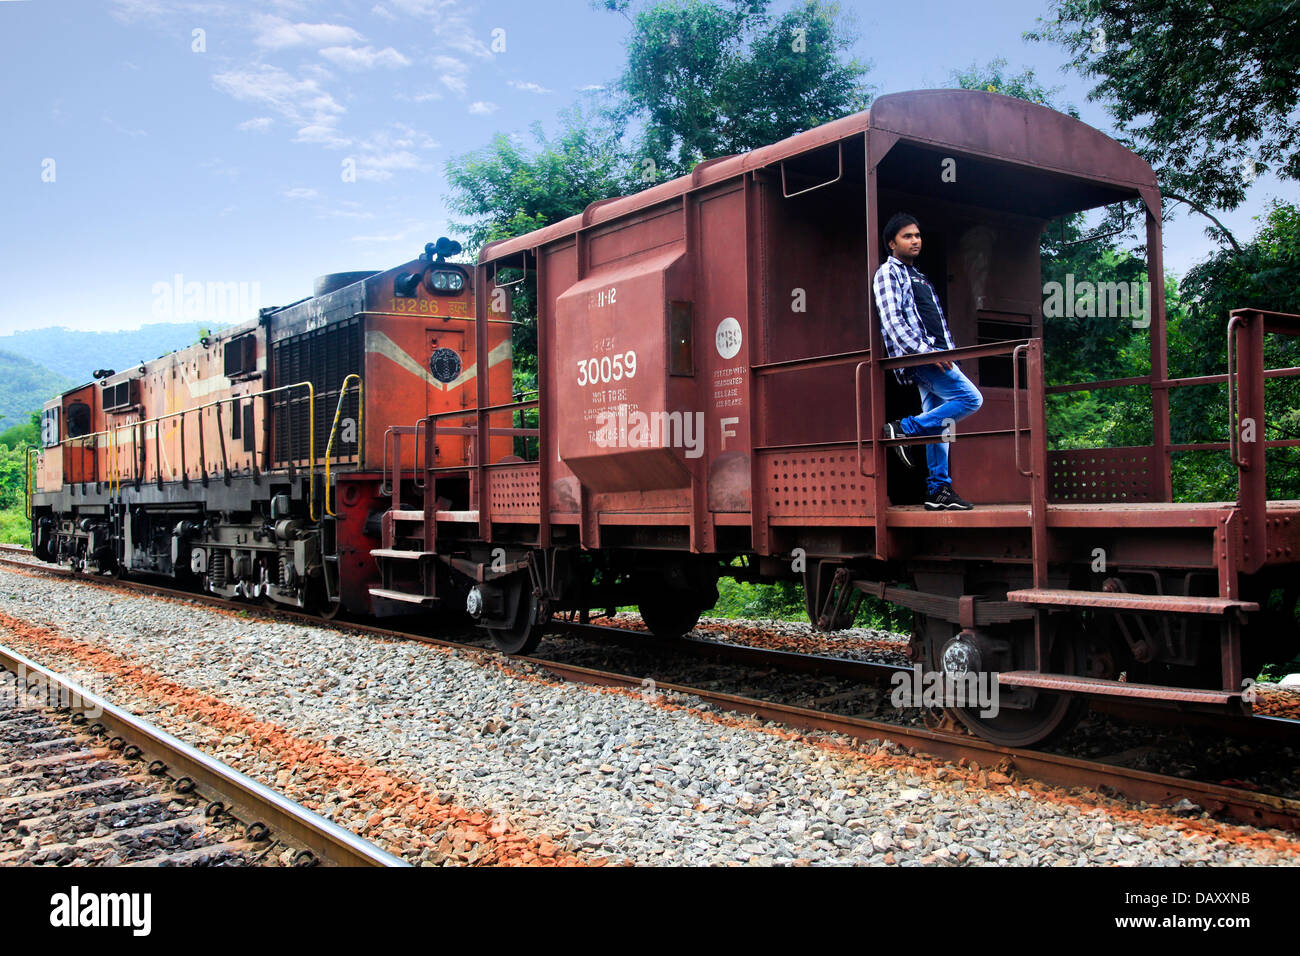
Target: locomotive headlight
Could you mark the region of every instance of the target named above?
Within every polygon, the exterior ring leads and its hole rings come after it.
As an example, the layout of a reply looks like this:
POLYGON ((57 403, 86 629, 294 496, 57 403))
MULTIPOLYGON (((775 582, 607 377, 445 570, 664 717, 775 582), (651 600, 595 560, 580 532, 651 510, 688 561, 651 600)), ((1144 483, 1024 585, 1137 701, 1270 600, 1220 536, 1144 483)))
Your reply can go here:
POLYGON ((453 294, 460 293, 465 287, 466 281, 464 276, 460 271, 446 270, 434 270, 429 273, 428 282, 430 289, 435 292, 453 294))

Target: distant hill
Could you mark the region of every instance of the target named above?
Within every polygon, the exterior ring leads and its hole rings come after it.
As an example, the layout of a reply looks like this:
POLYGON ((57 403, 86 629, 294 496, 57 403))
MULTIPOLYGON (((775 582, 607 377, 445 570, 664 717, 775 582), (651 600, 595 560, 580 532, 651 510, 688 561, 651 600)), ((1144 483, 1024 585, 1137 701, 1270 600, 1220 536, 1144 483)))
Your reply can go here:
POLYGON ((22 356, 0 350, 0 416, 0 431, 28 422, 31 413, 38 410, 46 400, 78 383, 22 356))
POLYGON ((104 368, 121 371, 143 360, 147 361, 197 342, 202 328, 218 329, 210 323, 154 323, 136 330, 113 332, 91 332, 60 328, 48 328, 22 331, 0 336, 0 350, 22 357, 71 380, 71 384, 88 383, 94 370, 104 368))

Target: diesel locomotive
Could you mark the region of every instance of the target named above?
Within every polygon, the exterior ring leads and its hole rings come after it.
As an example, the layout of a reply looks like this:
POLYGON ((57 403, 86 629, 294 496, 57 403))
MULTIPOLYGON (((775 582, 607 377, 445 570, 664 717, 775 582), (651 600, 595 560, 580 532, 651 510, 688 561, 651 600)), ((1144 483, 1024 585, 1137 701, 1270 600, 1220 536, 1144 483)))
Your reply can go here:
POLYGON ((531 651, 554 617, 634 603, 656 635, 684 635, 716 600, 719 577, 803 581, 810 619, 826 631, 845 627, 865 594, 912 610, 914 661, 955 678, 996 676, 997 708, 951 707, 951 714, 976 733, 1003 744, 1035 744, 1069 727, 1089 698, 1119 695, 1173 708, 1233 712, 1248 708, 1248 680, 1263 658, 1300 649, 1295 619, 1300 502, 1269 498, 1265 450, 1294 442, 1264 438, 1264 381, 1298 370, 1264 368, 1264 336, 1300 333, 1300 317, 1246 309, 1226 318, 1229 364, 1223 375, 1170 379, 1166 355, 1160 192, 1148 163, 1099 131, 1040 105, 985 92, 935 90, 880 96, 869 109, 749 153, 702 162, 690 175, 590 206, 578 216, 484 247, 472 265, 448 261, 456 246, 443 239, 418 258, 381 273, 324 277, 314 295, 170 355, 70 391, 48 404, 30 504, 35 553, 91 572, 146 573, 188 579, 224 597, 367 615, 469 613, 507 654, 531 651), (1118 380, 1045 385, 1040 237, 1062 215, 1130 202, 1145 216, 1149 301, 1150 373, 1118 380), (983 407, 952 436, 952 463, 972 512, 926 511, 918 476, 895 463, 891 445, 941 439, 881 439, 882 424, 917 410, 916 389, 897 385, 893 370, 940 359, 958 361, 983 394, 983 407), (920 267, 935 283, 958 347, 938 355, 887 356, 869 284, 883 257, 879 227, 902 208, 925 223, 920 267), (1139 387, 1151 402, 1151 442, 1138 447, 1049 450, 1048 394, 1139 387), (1169 392, 1227 385, 1226 442, 1179 445, 1169 436, 1169 392), (1179 454, 1228 454, 1240 480, 1236 501, 1173 501, 1170 461, 1179 454), (536 303, 536 392, 514 392, 513 308, 521 289, 536 303))

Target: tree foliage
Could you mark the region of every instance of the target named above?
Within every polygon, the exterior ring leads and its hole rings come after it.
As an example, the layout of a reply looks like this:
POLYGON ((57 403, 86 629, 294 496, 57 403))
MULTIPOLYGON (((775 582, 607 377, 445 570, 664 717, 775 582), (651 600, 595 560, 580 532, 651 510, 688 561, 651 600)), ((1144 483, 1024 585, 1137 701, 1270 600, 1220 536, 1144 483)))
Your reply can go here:
POLYGON ((643 121, 640 153, 668 176, 687 174, 700 160, 751 150, 860 109, 868 102, 863 80, 870 67, 844 55, 856 39, 838 4, 810 0, 775 19, 768 11, 768 0, 670 0, 642 8, 634 17, 627 66, 619 84, 621 113, 643 121))
POLYGON ((950 74, 950 83, 957 88, 995 93, 1023 99, 1067 114, 1077 119, 1080 115, 1074 105, 1057 103, 1056 97, 1064 87, 1045 87, 1039 82, 1033 69, 1027 68, 1016 74, 1008 73, 1008 60, 1000 57, 992 60, 983 66, 973 64, 965 70, 953 70, 950 74))
POLYGON ((1292 0, 1051 0, 1057 17, 1026 37, 1060 44, 1070 53, 1069 65, 1082 75, 1098 80, 1088 98, 1102 101, 1128 143, 1155 167, 1164 191, 1181 195, 1202 207, 1233 209, 1244 200, 1253 162, 1260 172, 1269 168, 1285 179, 1300 179, 1300 124, 1295 113, 1300 103, 1300 6, 1292 0))

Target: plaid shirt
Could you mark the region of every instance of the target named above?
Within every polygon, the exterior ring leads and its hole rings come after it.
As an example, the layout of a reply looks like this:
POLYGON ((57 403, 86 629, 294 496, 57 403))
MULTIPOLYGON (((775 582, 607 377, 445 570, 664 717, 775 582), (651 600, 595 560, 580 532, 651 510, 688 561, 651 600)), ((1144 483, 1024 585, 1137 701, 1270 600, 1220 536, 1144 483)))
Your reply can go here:
MULTIPOLYGON (((912 279, 907 267, 891 254, 875 275, 873 289, 887 355, 893 357, 952 349, 954 345, 946 320, 933 287, 926 278, 917 271, 931 292, 938 310, 946 341, 942 343, 937 342, 927 333, 912 292, 912 279)), ((898 381, 905 383, 914 381, 910 368, 893 369, 898 381)))

